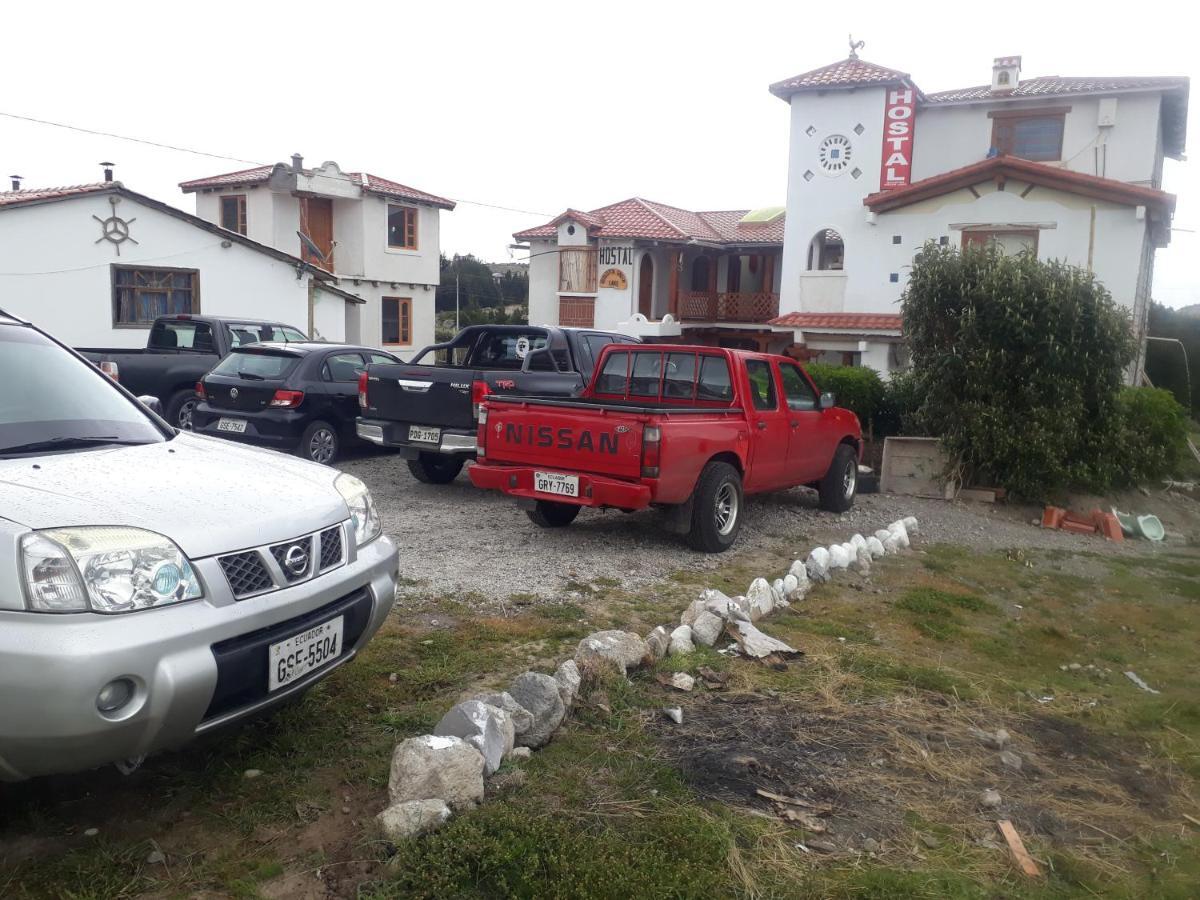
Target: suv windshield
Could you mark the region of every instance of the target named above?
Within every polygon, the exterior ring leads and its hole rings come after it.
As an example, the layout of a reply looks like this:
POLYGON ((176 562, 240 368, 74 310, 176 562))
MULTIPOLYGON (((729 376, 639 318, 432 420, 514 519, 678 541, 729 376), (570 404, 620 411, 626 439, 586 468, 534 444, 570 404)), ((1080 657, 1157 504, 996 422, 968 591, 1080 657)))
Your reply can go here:
POLYGON ((267 380, 283 378, 297 363, 298 357, 288 354, 246 350, 236 350, 227 355, 210 373, 216 375, 267 380))
POLYGON ((0 457, 108 444, 152 443, 164 440, 164 435, 141 408, 121 394, 98 368, 73 355, 30 327, 0 325, 0 457))

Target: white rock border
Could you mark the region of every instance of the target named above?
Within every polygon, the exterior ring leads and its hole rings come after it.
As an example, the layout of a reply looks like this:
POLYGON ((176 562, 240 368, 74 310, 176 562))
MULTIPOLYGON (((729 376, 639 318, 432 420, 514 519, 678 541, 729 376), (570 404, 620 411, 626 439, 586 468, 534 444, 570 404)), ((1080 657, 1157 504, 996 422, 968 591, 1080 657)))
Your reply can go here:
MULTIPOLYGON (((728 625, 762 643, 764 651, 789 647, 760 632, 752 623, 804 599, 816 583, 829 581, 836 572, 848 570, 868 575, 873 560, 908 549, 919 532, 918 519, 908 515, 866 537, 856 533, 846 542, 813 548, 805 560, 796 559, 781 578, 754 578, 744 595, 731 598, 717 589, 707 589, 680 614, 680 626, 658 625, 644 640, 634 633, 609 630, 592 634, 580 641, 574 658, 562 662, 554 676, 527 671, 516 677, 508 691, 485 694, 459 702, 439 721, 438 734, 405 739, 442 752, 459 744, 469 756, 467 768, 474 769, 476 755, 482 778, 493 775, 503 759, 530 757, 531 745, 544 746, 561 725, 578 695, 581 669, 604 663, 621 672, 656 662, 668 654, 683 656, 694 652, 697 643, 712 647, 728 625), (514 735, 515 714, 524 713, 530 724, 514 735), (513 699, 514 688, 535 708, 531 709, 513 699), (526 732, 531 730, 537 738, 528 740, 526 732), (509 710, 496 706, 501 700, 509 710)), ((454 806, 464 808, 484 798, 482 789, 469 787, 448 805, 442 797, 417 797, 419 779, 397 767, 395 752, 388 792, 394 802, 377 816, 383 832, 394 838, 419 835, 439 828, 449 819, 454 806)), ((682 722, 682 710, 665 710, 675 722, 682 722)), ((721 652, 739 652, 737 642, 721 652)), ((431 788, 439 779, 428 778, 431 788)))

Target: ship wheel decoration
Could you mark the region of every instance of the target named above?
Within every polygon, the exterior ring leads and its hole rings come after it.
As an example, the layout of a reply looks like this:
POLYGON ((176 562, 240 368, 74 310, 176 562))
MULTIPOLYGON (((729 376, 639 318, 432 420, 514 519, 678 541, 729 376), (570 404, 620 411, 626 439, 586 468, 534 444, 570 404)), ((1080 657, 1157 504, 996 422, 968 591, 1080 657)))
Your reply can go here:
POLYGON ((93 242, 97 243, 106 240, 114 245, 117 256, 120 256, 120 248, 121 244, 128 241, 136 245, 140 243, 130 235, 130 226, 137 218, 123 219, 116 214, 116 207, 120 202, 120 198, 110 195, 108 199, 112 209, 112 215, 103 219, 93 214, 94 219, 102 225, 102 236, 93 242))

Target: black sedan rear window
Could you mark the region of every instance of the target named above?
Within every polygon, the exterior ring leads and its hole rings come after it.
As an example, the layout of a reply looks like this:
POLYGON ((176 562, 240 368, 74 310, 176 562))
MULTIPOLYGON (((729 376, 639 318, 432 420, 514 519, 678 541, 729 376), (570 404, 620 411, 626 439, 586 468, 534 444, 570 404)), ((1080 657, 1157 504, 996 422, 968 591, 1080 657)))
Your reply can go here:
POLYGON ((276 380, 285 377, 295 366, 300 359, 296 356, 284 354, 255 352, 243 352, 235 350, 221 360, 211 374, 234 377, 246 377, 259 380, 276 380))

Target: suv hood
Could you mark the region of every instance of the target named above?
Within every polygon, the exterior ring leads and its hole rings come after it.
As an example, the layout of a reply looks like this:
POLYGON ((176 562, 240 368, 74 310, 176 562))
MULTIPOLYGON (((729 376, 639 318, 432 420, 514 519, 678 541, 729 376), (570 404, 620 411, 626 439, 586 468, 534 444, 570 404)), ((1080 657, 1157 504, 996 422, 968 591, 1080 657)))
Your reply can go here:
POLYGON ((350 512, 333 485, 338 471, 275 452, 240 446, 218 439, 183 432, 168 442, 0 460, 0 516, 32 529, 85 525, 122 525, 148 529, 170 538, 192 559, 288 539, 346 520, 350 512))

